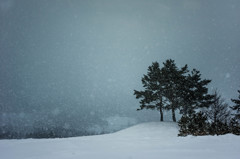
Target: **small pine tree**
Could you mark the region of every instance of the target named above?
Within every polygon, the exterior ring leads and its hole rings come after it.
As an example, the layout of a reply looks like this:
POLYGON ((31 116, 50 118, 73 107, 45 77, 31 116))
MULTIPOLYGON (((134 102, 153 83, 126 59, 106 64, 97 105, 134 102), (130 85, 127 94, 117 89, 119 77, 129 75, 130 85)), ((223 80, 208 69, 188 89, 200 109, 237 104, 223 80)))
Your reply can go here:
POLYGON ((188 127, 190 119, 188 116, 185 115, 184 114, 178 122, 178 125, 180 129, 179 128, 179 132, 178 136, 186 136, 190 134, 189 130, 188 132, 188 127))
POLYGON ((210 132, 208 132, 209 127, 209 123, 207 121, 207 117, 203 112, 199 112, 194 114, 193 114, 189 116, 185 115, 184 114, 180 120, 179 120, 178 124, 180 128, 178 136, 183 136, 192 135, 197 136, 206 135, 210 132))
POLYGON ((219 94, 217 90, 215 90, 213 94, 213 101, 209 108, 208 109, 205 113, 206 113, 209 120, 211 124, 209 131, 211 135, 216 135, 214 134, 220 135, 224 134, 229 133, 229 130, 228 125, 230 121, 230 115, 229 106, 219 94))
POLYGON ((238 98, 239 99, 231 99, 231 100, 235 105, 232 107, 231 107, 233 111, 237 112, 234 114, 236 119, 240 120, 240 90, 238 90, 239 95, 238 98))
POLYGON ((239 135, 240 135, 240 125, 237 119, 236 118, 232 118, 230 122, 229 130, 232 134, 239 135))
POLYGON ((233 114, 234 116, 231 121, 230 124, 230 129, 231 133, 235 134, 236 135, 240 135, 240 90, 238 90, 239 95, 238 98, 239 99, 231 99, 231 100, 235 105, 232 107, 230 108, 233 110, 234 114, 233 114))
POLYGON ((196 136, 207 135, 208 133, 208 127, 209 125, 207 121, 207 116, 202 112, 198 112, 200 113, 193 114, 192 121, 193 129, 192 127, 191 133, 196 136))

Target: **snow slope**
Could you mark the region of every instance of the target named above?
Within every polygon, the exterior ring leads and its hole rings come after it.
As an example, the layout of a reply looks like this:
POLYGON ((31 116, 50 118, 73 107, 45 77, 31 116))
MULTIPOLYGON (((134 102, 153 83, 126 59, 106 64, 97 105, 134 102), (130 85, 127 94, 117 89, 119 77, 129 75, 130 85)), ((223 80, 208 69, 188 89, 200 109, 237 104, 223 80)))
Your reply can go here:
POLYGON ((176 123, 168 122, 154 122, 150 123, 143 123, 112 134, 93 136, 58 139, 33 139, 11 140, 0 140, 0 158, 3 159, 240 159, 240 137, 230 134, 222 136, 211 136, 195 137, 191 136, 185 137, 177 137, 178 129, 176 123))

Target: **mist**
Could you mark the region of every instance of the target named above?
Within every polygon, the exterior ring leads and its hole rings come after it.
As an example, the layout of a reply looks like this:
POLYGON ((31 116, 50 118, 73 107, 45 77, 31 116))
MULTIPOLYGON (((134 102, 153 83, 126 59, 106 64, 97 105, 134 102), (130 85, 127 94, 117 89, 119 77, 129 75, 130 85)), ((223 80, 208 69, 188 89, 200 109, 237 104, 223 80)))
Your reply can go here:
MULTIPOLYGON (((195 68, 201 71, 203 77, 212 80, 209 90, 218 88, 229 103, 231 98, 235 98, 239 87, 240 76, 239 72, 240 50, 240 2, 236 0, 215 0, 211 1, 203 0, 170 0, 166 1, 162 0, 79 0, 20 0, 0 0, 0 121, 2 130, 23 133, 32 132, 36 129, 45 129, 58 128, 71 133, 64 136, 72 136, 75 132, 82 135, 106 133, 115 131, 140 122, 149 121, 159 121, 159 113, 155 111, 135 111, 139 106, 139 102, 133 94, 133 89, 142 89, 141 78, 147 71, 147 67, 154 61, 161 63, 170 58, 175 60, 178 66, 188 64, 190 68, 195 68)), ((165 112, 165 119, 170 121, 169 112, 165 112)))

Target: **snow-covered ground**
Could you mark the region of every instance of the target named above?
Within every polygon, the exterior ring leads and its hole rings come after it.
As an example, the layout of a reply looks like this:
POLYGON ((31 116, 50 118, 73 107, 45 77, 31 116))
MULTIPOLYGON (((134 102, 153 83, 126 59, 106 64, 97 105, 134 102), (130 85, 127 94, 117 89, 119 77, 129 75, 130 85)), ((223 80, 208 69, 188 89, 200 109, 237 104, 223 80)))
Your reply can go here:
POLYGON ((0 140, 0 158, 3 159, 240 159, 240 137, 231 134, 220 136, 211 136, 195 137, 191 136, 185 137, 177 137, 178 132, 178 128, 176 124, 171 122, 153 122, 151 123, 145 123, 134 126, 116 133, 104 135, 81 137, 58 139, 33 139, 11 140, 0 140))

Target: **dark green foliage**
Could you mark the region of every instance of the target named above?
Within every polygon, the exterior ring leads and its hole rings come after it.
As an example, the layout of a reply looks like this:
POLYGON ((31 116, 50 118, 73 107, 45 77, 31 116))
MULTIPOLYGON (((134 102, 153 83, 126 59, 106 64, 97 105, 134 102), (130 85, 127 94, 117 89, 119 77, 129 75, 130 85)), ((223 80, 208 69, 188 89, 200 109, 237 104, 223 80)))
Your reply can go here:
POLYGON ((236 135, 240 135, 240 122, 239 124, 238 119, 234 118, 232 118, 230 122, 229 131, 234 134, 236 135))
POLYGON ((203 112, 199 112, 189 116, 187 115, 183 115, 181 119, 179 120, 178 124, 180 128, 178 136, 182 136, 193 135, 195 136, 206 135, 208 134, 209 123, 207 121, 207 117, 203 112))
POLYGON ((226 104, 222 98, 216 90, 213 95, 213 99, 211 104, 209 108, 205 112, 205 114, 201 113, 188 113, 188 115, 183 115, 179 122, 178 123, 180 128, 179 132, 179 136, 196 135, 223 135, 228 133, 232 133, 236 135, 240 135, 240 127, 239 120, 236 115, 232 119, 230 113, 228 104, 226 104))
POLYGON ((236 119, 240 120, 240 90, 238 90, 239 95, 238 98, 239 99, 231 99, 234 104, 235 104, 232 108, 233 111, 235 111, 235 115, 234 113, 236 119))
POLYGON ((190 132, 188 128, 189 122, 190 122, 190 118, 188 116, 184 115, 183 115, 179 121, 178 120, 179 129, 180 127, 178 136, 186 136, 190 134, 190 132))
POLYGON ((220 121, 216 121, 216 122, 210 124, 209 131, 209 135, 223 135, 229 133, 230 133, 230 128, 228 123, 220 121))
POLYGON ((176 122, 175 111, 177 109, 179 109, 181 114, 185 115, 194 114, 195 110, 199 108, 208 107, 211 102, 212 96, 208 94, 207 84, 211 82, 210 80, 202 80, 200 72, 195 69, 189 74, 186 74, 189 72, 187 64, 183 68, 178 68, 173 60, 170 59, 165 61, 161 70, 157 62, 152 63, 152 64, 148 69, 147 75, 144 75, 142 79, 142 83, 145 91, 138 91, 134 90, 134 94, 137 99, 141 99, 140 104, 140 110, 145 109, 156 109, 160 111, 161 121, 163 121, 163 109, 171 110, 172 114, 172 118, 174 122, 176 122))
POLYGON ((164 82, 164 78, 162 77, 162 73, 158 63, 157 62, 153 62, 151 67, 149 65, 147 75, 144 75, 143 79, 142 77, 142 82, 143 86, 145 89, 144 91, 140 91, 134 90, 134 95, 135 95, 137 99, 141 98, 140 105, 140 109, 137 110, 148 109, 156 109, 160 111, 160 121, 163 121, 163 92, 164 82))
POLYGON ((195 113, 195 110, 199 108, 207 108, 212 102, 212 100, 213 96, 208 94, 208 90, 207 86, 211 81, 212 80, 203 79, 202 81, 200 71, 193 69, 189 75, 184 79, 184 83, 182 86, 182 104, 181 102, 182 108, 181 106, 180 113, 182 113, 184 115, 195 113))
POLYGON ((178 124, 180 128, 178 136, 183 136, 192 135, 196 136, 209 135, 223 135, 229 133, 235 134, 236 135, 240 135, 240 125, 236 119, 232 118, 230 122, 229 123, 220 121, 212 122, 214 123, 209 123, 207 119, 207 116, 200 112, 200 113, 193 114, 191 117, 183 115, 181 119, 179 120, 178 124))
POLYGON ((228 125, 230 121, 230 116, 229 105, 226 103, 224 101, 217 91, 216 89, 213 95, 213 99, 212 103, 206 112, 206 113, 211 124, 210 130, 210 134, 215 135, 220 135, 224 134, 229 133, 229 127, 228 125))
POLYGON ((141 98, 140 105, 140 109, 137 110, 146 109, 156 109, 160 111, 161 121, 163 121, 163 109, 171 110, 172 111, 172 115, 173 121, 175 121, 176 123, 175 110, 180 106, 179 104, 181 93, 180 87, 183 83, 185 73, 188 72, 187 67, 187 65, 179 70, 176 66, 173 59, 172 61, 171 59, 162 64, 165 66, 161 69, 160 68, 158 62, 154 62, 148 69, 147 75, 144 75, 142 79, 142 83, 145 90, 144 91, 140 91, 134 90, 134 95, 135 95, 137 99, 141 98))
POLYGON ((238 90, 239 95, 238 98, 239 99, 231 99, 232 101, 235 105, 232 107, 231 108, 234 113, 233 112, 234 117, 231 120, 230 125, 230 129, 231 133, 235 134, 236 135, 240 135, 240 90, 238 90))
POLYGON ((163 76, 165 79, 165 87, 164 94, 166 98, 167 98, 169 103, 166 107, 167 109, 172 111, 172 118, 174 122, 176 122, 175 111, 176 109, 180 107, 180 103, 182 99, 182 95, 183 91, 182 86, 184 85, 185 79, 186 78, 185 75, 188 71, 188 66, 186 65, 183 67, 179 69, 176 65, 174 61, 174 60, 169 59, 171 60, 167 60, 164 64, 163 62, 164 67, 162 69, 163 76))

